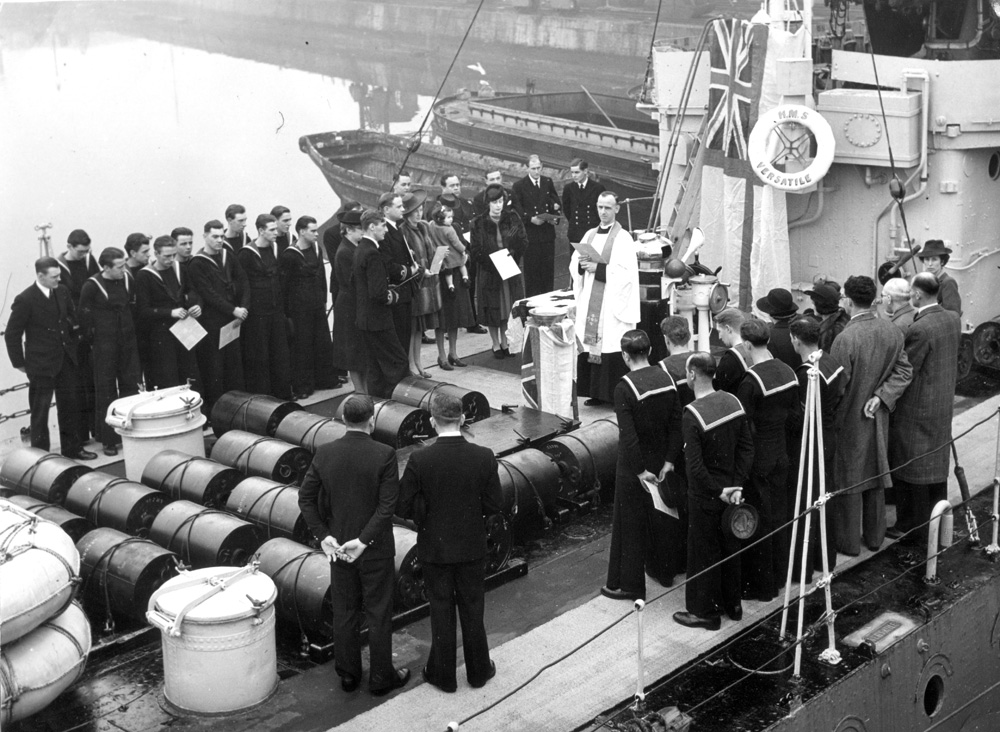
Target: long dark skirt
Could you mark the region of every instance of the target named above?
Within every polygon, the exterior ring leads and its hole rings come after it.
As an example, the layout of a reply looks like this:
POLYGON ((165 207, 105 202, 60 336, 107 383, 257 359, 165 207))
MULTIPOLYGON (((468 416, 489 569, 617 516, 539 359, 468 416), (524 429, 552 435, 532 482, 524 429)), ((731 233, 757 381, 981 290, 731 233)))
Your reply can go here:
MULTIPOLYGON (((472 309, 469 289, 461 281, 461 274, 456 270, 452 270, 452 275, 455 286, 454 295, 442 289, 442 305, 440 313, 440 327, 445 330, 452 330, 474 326, 476 322, 472 309)), ((444 280, 442 276, 441 285, 444 289, 444 280)))
POLYGON ((577 388, 579 396, 593 398, 612 403, 615 386, 629 370, 619 352, 601 354, 601 364, 593 364, 589 362, 587 353, 579 354, 577 365, 577 388))

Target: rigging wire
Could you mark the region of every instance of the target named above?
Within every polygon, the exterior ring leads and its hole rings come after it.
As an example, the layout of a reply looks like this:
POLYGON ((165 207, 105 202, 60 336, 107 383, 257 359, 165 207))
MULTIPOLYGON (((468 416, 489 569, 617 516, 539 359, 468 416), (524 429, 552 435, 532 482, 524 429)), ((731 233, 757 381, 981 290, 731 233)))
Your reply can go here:
MULTIPOLYGON (((892 179, 890 183, 890 194, 898 209, 906 243, 910 251, 911 257, 915 254, 912 241, 909 234, 903 203, 906 196, 905 185, 899 177, 895 163, 894 156, 881 88, 879 80, 875 55, 873 46, 869 40, 869 53, 871 59, 876 89, 878 96, 890 165, 892 179)), ((922 134, 926 135, 928 130, 921 130, 922 134)))
MULTIPOLYGON (((824 614, 804 631, 802 637, 784 645, 779 653, 713 694, 684 711, 689 715, 708 703, 769 666, 810 638, 814 636, 827 621, 827 615, 824 614)), ((936 558, 957 546, 957 541, 907 568, 893 577, 863 594, 847 602, 832 613, 835 616, 860 603, 901 579, 909 573, 925 565, 929 559, 936 558)), ((699 665, 706 662, 743 638, 743 633, 732 637, 722 646, 712 651, 679 673, 650 686, 649 693, 653 693, 699 665)), ((632 706, 626 706, 610 716, 590 732, 595 732, 613 721, 629 710, 632 706)), ((757 625, 767 622, 780 612, 782 608, 777 608, 759 620, 757 625)), ((795 600, 805 599, 819 588, 814 585, 802 597, 795 600)), ((919 530, 929 525, 932 519, 918 526, 905 533, 919 530)), ((973 499, 957 503, 955 507, 965 505, 973 499)), ((970 541, 971 537, 965 537, 962 541, 970 541)), ((997 520, 991 516, 990 521, 997 520)))
MULTIPOLYGON (((559 657, 546 664, 528 679, 484 708, 478 710, 461 721, 463 725, 502 703, 529 685, 545 671, 564 661, 618 625, 633 614, 628 612, 559 657)), ((718 568, 724 563, 732 560, 764 541, 769 539, 803 518, 809 512, 818 509, 818 503, 814 503, 795 517, 770 532, 743 546, 737 551, 716 563, 672 586, 660 594, 646 602, 647 606, 684 587, 692 580, 718 568)), ((1000 414, 1000 407, 982 419, 941 445, 915 457, 900 465, 833 492, 827 492, 826 500, 888 475, 897 470, 948 447, 955 442, 1000 414)), ((687 668, 682 673, 689 671, 708 659, 713 654, 708 654, 687 668)), ((789 607, 810 594, 811 590, 790 602, 789 607)), ((929 521, 908 531, 904 536, 927 525, 929 521)), ((972 500, 971 496, 969 501, 963 501, 953 506, 962 506, 972 500)), ((913 569, 912 566, 901 574, 905 574, 913 569)), ((829 577, 837 576, 832 570, 829 577)), ((785 608, 775 608, 775 613, 785 608)))
POLYGON ((408 147, 407 153, 393 178, 394 182, 398 178, 399 174, 403 171, 410 157, 421 146, 420 137, 431 115, 450 74, 458 58, 485 3, 485 0, 480 0, 458 47, 422 121, 418 130, 414 135, 414 139, 408 147))

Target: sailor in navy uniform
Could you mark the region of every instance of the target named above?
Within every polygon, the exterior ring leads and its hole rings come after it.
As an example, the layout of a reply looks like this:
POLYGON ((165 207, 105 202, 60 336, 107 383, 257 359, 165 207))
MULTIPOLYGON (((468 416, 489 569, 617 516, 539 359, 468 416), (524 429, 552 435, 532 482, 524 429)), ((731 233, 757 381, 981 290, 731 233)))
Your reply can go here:
POLYGON ((688 406, 694 399, 693 391, 687 381, 686 369, 686 362, 691 353, 689 346, 691 335, 690 329, 686 318, 674 315, 663 319, 660 325, 667 347, 668 355, 659 362, 660 368, 670 374, 677 388, 682 407, 688 406))
POLYGON ((238 338, 220 350, 220 329, 235 319, 245 321, 249 313, 250 295, 247 277, 236 256, 225 242, 223 224, 217 220, 211 220, 204 225, 205 247, 187 264, 191 283, 201 302, 203 313, 200 323, 208 332, 196 348, 196 355, 203 386, 203 413, 209 416, 216 400, 229 390, 241 390, 245 388, 241 346, 238 338))
POLYGON ((147 333, 151 352, 155 354, 146 371, 146 390, 159 389, 181 385, 189 380, 201 394, 201 387, 195 352, 183 346, 170 330, 176 323, 189 317, 198 318, 202 315, 199 298, 190 285, 188 272, 178 259, 178 249, 172 237, 161 237, 154 239, 155 261, 139 271, 135 278, 138 321, 141 329, 147 333))
POLYGON ((741 503, 742 488, 752 466, 754 449, 748 421, 739 400, 729 393, 714 390, 715 361, 709 353, 694 353, 688 360, 688 380, 692 385, 696 400, 683 409, 682 426, 688 482, 688 505, 689 515, 686 611, 673 614, 674 621, 686 626, 716 630, 721 627, 721 611, 734 620, 742 619, 740 563, 738 558, 727 558, 740 549, 740 540, 722 530, 722 516, 727 505, 741 503))
POLYGON ((527 297, 551 291, 554 285, 554 248, 556 235, 555 226, 539 217, 546 214, 554 215, 561 212, 561 203, 551 178, 541 175, 542 166, 539 157, 534 155, 528 159, 528 175, 513 184, 511 194, 513 206, 524 224, 528 240, 528 246, 523 258, 522 267, 525 283, 525 293, 527 297))
POLYGON ((749 365, 749 347, 742 340, 740 333, 740 328, 746 317, 744 313, 734 308, 727 308, 715 316, 714 320, 720 339, 727 349, 719 359, 714 384, 715 389, 735 394, 749 365))
MULTIPOLYGON (((57 259, 61 272, 60 283, 68 289, 74 308, 78 310, 83 282, 102 271, 91 251, 91 240, 87 232, 81 229, 76 229, 70 232, 67 241, 67 249, 57 259)), ((82 436, 85 442, 96 423, 94 380, 90 344, 81 339, 77 342, 78 353, 76 364, 80 377, 76 384, 80 391, 77 401, 88 433, 82 436)))
MULTIPOLYGON (((799 412, 798 382, 795 373, 788 365, 774 357, 768 349, 770 327, 763 321, 754 319, 743 322, 740 335, 750 348, 750 366, 738 387, 737 394, 750 423, 754 441, 754 460, 744 494, 744 499, 757 508, 759 516, 758 537, 764 537, 780 525, 789 512, 788 506, 795 503, 786 490, 789 463, 787 451, 789 417, 799 412)), ((790 540, 790 530, 756 543, 741 556, 744 598, 765 601, 773 599, 784 584, 790 540)))
POLYGON ((105 420, 109 407, 116 399, 137 394, 142 379, 132 308, 135 297, 135 288, 131 276, 127 274, 126 254, 120 249, 108 247, 101 252, 98 262, 102 269, 101 273, 90 278, 83 284, 79 308, 80 322, 84 336, 91 344, 94 362, 97 366, 93 372, 96 401, 94 430, 103 444, 105 456, 117 455, 120 438, 117 433, 105 420))
POLYGON ((572 180, 564 187, 562 196, 563 210, 567 217, 569 241, 579 243, 590 229, 599 225, 600 221, 597 211, 597 198, 606 190, 602 184, 589 178, 588 163, 577 157, 569 164, 572 180))
POLYGON ((295 228, 298 235, 293 244, 279 254, 278 260, 285 315, 291 326, 292 371, 291 376, 292 389, 297 397, 309 397, 316 389, 333 388, 340 384, 333 367, 333 348, 327 314, 327 287, 323 258, 318 247, 318 232, 316 219, 310 216, 302 216, 296 221, 295 228))
POLYGON ((674 470, 683 448, 680 425, 681 407, 675 384, 668 373, 647 361, 652 344, 643 330, 630 330, 621 337, 621 355, 630 371, 619 380, 614 391, 614 406, 619 428, 619 438, 611 545, 606 585, 600 589, 603 595, 612 599, 646 599, 644 571, 664 586, 671 586, 674 574, 681 571, 677 564, 681 552, 679 546, 684 540, 678 521, 655 509, 649 491, 660 489, 649 485, 661 483, 668 471, 674 470))
POLYGON ((254 223, 260 235, 253 243, 240 249, 237 256, 248 280, 250 293, 250 312, 243 326, 241 337, 247 390, 253 393, 268 394, 284 400, 292 397, 289 344, 278 270, 277 225, 275 218, 269 214, 260 214, 254 223))

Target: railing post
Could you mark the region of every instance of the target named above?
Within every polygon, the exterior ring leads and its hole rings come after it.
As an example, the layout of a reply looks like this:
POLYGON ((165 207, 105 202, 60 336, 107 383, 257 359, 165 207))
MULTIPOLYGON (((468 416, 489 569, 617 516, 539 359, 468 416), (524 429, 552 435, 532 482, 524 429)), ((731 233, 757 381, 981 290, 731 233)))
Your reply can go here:
POLYGON ((634 604, 635 612, 637 620, 637 683, 635 695, 635 701, 639 702, 643 701, 645 697, 644 686, 644 666, 643 649, 644 645, 643 638, 643 612, 645 603, 642 599, 637 599, 634 604))

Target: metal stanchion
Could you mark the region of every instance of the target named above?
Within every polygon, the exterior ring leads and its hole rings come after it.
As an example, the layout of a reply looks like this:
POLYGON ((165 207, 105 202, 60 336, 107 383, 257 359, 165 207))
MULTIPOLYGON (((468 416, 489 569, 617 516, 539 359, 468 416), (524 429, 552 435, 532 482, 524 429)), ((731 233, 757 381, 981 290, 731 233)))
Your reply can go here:
POLYGON ((984 548, 984 552, 995 561, 1000 553, 1000 544, 997 543, 1000 538, 1000 424, 998 424, 997 431, 997 444, 995 456, 995 476, 993 480, 993 501, 991 519, 993 524, 992 529, 992 541, 990 545, 984 548))
POLYGON ((644 685, 643 632, 643 611, 645 604, 644 600, 638 599, 634 604, 637 621, 637 683, 635 695, 635 700, 637 703, 643 701, 645 697, 644 685))
POLYGON ((933 507, 928 528, 927 557, 924 581, 928 584, 934 585, 940 582, 937 576, 937 555, 939 550, 951 546, 953 537, 953 516, 952 507, 949 501, 941 500, 933 507))

